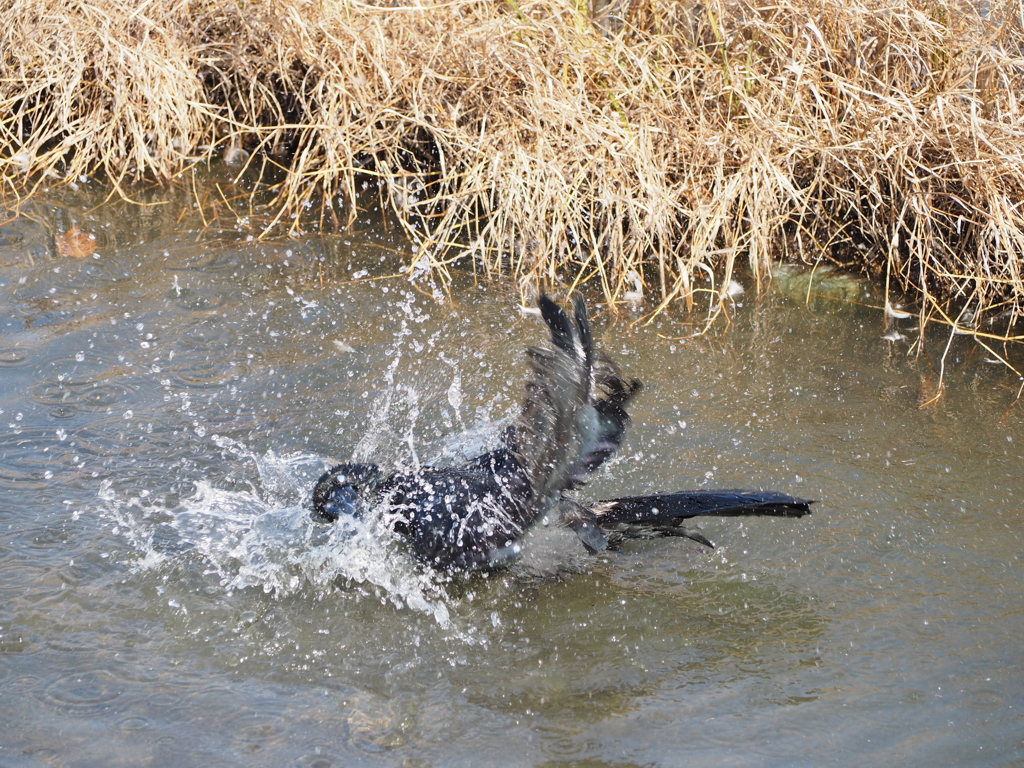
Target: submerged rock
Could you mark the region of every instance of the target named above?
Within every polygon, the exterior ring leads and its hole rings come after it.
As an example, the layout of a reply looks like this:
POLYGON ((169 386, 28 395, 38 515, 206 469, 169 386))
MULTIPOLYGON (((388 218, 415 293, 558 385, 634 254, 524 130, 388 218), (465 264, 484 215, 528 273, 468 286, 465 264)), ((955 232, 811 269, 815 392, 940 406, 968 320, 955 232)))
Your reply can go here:
POLYGON ((869 296, 869 282, 862 277, 828 264, 809 267, 804 265, 775 263, 772 267, 773 286, 776 291, 792 299, 803 302, 809 298, 824 297, 842 301, 859 301, 869 296))

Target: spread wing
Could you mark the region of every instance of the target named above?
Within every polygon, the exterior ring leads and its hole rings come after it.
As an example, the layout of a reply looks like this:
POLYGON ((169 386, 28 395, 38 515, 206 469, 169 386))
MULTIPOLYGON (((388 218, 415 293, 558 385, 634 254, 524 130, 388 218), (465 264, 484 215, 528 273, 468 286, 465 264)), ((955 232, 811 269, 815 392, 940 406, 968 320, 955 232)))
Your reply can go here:
POLYGON ((531 347, 527 350, 531 371, 526 387, 526 396, 513 433, 513 451, 529 481, 535 514, 543 514, 555 504, 563 491, 578 485, 619 447, 628 418, 624 407, 641 386, 638 380, 625 381, 609 356, 595 349, 585 304, 580 296, 575 297, 572 319, 546 295, 539 299, 540 311, 551 332, 551 349, 531 347))

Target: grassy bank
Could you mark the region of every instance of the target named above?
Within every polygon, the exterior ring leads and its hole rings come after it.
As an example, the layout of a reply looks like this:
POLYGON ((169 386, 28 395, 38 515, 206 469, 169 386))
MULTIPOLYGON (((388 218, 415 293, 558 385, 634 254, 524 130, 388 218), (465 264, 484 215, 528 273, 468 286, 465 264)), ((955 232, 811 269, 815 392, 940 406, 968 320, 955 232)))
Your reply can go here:
MULTIPOLYGON (((981 17, 970 4, 903 0, 780 0, 776 3, 616 1, 596 13, 566 0, 515 1, 422 0, 387 6, 348 1, 269 0, 265 2, 12 0, 0 13, 0 167, 3 203, 10 209, 40 185, 101 174, 127 198, 138 178, 177 180, 210 157, 235 164, 264 215, 249 219, 271 234, 344 224, 366 182, 397 215, 441 276, 454 260, 471 258, 485 274, 512 274, 523 280, 598 280, 609 300, 620 300, 642 280, 648 308, 715 306, 741 263, 763 281, 775 259, 829 259, 863 270, 916 297, 923 319, 943 317, 969 331, 989 329, 983 321, 1016 319, 1024 292, 1021 258, 1024 251, 1024 6, 1019 2, 994 2, 981 17)), ((246 217, 258 210, 236 190, 223 198, 246 217)))

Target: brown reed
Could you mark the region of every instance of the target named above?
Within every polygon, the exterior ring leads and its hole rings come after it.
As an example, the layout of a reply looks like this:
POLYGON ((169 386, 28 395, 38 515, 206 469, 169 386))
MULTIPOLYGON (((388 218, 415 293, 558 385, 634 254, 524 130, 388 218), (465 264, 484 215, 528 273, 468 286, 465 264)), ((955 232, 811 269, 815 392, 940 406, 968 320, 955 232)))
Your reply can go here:
POLYGON ((1020 0, 994 0, 980 13, 972 3, 937 0, 596 0, 594 9, 568 0, 402 0, 379 4, 350 0, 136 0, 10 0, 0 12, 0 172, 6 201, 22 199, 44 184, 102 174, 127 199, 137 178, 174 180, 216 155, 239 166, 238 179, 258 177, 266 232, 299 231, 355 215, 360 187, 369 181, 419 246, 415 258, 443 279, 455 261, 470 259, 486 275, 512 274, 524 288, 536 282, 596 280, 610 303, 645 290, 649 308, 721 306, 735 270, 745 264, 760 284, 778 259, 836 262, 870 274, 915 297, 923 321, 944 317, 956 329, 977 332, 996 316, 1013 324, 1022 309, 1024 235, 1024 6, 1020 0))

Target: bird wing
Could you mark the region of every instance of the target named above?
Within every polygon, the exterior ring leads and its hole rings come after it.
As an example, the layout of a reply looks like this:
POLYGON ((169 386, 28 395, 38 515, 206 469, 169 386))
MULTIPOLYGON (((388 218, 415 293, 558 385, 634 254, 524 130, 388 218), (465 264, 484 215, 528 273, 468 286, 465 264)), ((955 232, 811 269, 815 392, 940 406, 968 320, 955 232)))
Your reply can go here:
POLYGON ((539 514, 552 505, 562 491, 571 485, 571 479, 582 457, 585 444, 591 441, 597 427, 595 415, 590 407, 592 380, 591 365, 593 357, 592 337, 582 298, 576 297, 573 320, 546 295, 539 298, 539 308, 551 334, 552 348, 529 347, 527 351, 531 372, 526 384, 525 399, 516 423, 514 451, 529 480, 535 512, 539 514))
POLYGON ((539 299, 540 311, 551 332, 551 348, 530 347, 527 351, 531 373, 526 385, 526 395, 513 434, 514 452, 529 479, 535 513, 542 514, 555 504, 563 491, 578 485, 619 447, 628 418, 624 406, 640 387, 640 382, 624 380, 612 360, 595 348, 585 303, 580 295, 574 299, 572 319, 546 295, 539 299))

